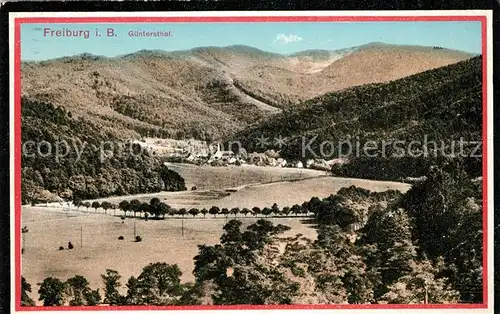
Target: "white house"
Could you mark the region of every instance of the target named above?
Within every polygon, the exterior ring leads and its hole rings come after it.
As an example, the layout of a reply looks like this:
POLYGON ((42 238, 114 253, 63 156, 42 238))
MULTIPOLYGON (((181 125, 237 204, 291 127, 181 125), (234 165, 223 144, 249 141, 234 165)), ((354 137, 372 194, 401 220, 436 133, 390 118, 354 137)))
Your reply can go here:
POLYGON ((278 167, 285 167, 287 163, 285 159, 281 158, 279 158, 277 159, 278 167))
POLYGON ((218 147, 216 152, 212 157, 211 159, 216 160, 228 160, 235 155, 233 151, 222 151, 220 148, 220 144, 218 144, 218 147))

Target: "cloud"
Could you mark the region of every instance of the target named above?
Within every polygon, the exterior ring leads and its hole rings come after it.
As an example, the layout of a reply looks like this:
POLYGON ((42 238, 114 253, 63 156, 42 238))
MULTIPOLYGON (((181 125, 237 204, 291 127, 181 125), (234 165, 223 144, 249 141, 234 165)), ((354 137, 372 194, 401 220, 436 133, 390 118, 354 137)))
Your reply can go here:
POLYGON ((303 39, 303 38, 297 35, 293 34, 285 35, 287 34, 278 34, 273 42, 276 43, 285 44, 302 41, 303 39))

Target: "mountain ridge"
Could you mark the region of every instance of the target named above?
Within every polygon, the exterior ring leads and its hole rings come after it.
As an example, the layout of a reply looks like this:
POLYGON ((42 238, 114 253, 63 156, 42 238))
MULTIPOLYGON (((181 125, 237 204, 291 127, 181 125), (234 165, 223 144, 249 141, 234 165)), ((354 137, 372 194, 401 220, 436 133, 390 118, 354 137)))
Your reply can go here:
POLYGON ((360 45, 335 49, 307 49, 289 53, 280 53, 263 50, 252 46, 239 44, 224 46, 199 46, 188 49, 174 50, 152 49, 142 49, 135 52, 113 56, 107 56, 94 54, 86 52, 72 55, 58 57, 42 60, 23 60, 22 63, 37 63, 70 58, 78 58, 84 56, 89 58, 108 59, 117 59, 143 53, 156 53, 167 56, 173 55, 173 56, 211 49, 225 50, 223 49, 232 50, 238 52, 255 52, 282 57, 291 57, 305 55, 316 52, 323 53, 332 53, 346 51, 354 51, 372 48, 395 47, 417 48, 427 49, 425 48, 441 49, 446 51, 467 54, 471 56, 481 55, 478 53, 473 53, 465 51, 437 46, 413 45, 408 45, 392 44, 381 42, 370 42, 360 45))
POLYGON ((364 84, 385 82, 430 69, 468 59, 471 54, 450 52, 429 47, 415 50, 393 46, 381 48, 365 48, 353 51, 343 50, 340 54, 310 51, 298 56, 287 56, 269 53, 249 46, 235 45, 228 48, 207 47, 172 53, 144 50, 117 58, 111 58, 86 54, 47 61, 22 63, 22 95, 27 98, 51 103, 63 107, 77 116, 84 117, 118 136, 129 138, 137 138, 146 134, 180 139, 192 137, 209 140, 222 139, 284 109, 299 106, 302 102, 326 93, 364 84), (376 66, 369 64, 376 61, 376 66))

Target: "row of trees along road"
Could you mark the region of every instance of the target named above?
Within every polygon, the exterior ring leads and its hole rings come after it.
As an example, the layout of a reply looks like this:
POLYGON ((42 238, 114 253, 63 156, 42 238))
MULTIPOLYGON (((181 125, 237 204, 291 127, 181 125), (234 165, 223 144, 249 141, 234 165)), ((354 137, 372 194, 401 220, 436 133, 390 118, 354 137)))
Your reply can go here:
POLYGON ((173 216, 182 216, 191 215, 195 217, 202 214, 204 218, 208 214, 215 216, 220 215, 228 216, 233 214, 235 218, 239 214, 246 216, 251 215, 256 216, 260 215, 269 216, 307 215, 312 213, 307 206, 301 206, 297 204, 290 207, 287 206, 280 209, 276 203, 269 207, 260 208, 255 206, 252 209, 235 207, 230 209, 213 206, 209 209, 205 208, 200 209, 196 208, 187 209, 185 208, 176 209, 165 203, 161 202, 159 198, 152 198, 149 203, 140 201, 136 199, 130 201, 124 200, 119 203, 118 206, 106 201, 99 203, 98 201, 86 202, 76 199, 73 202, 75 206, 79 207, 93 208, 96 212, 100 207, 106 212, 111 209, 116 211, 118 208, 125 213, 125 217, 128 213, 132 213, 135 218, 138 213, 156 219, 164 219, 166 215, 173 216))

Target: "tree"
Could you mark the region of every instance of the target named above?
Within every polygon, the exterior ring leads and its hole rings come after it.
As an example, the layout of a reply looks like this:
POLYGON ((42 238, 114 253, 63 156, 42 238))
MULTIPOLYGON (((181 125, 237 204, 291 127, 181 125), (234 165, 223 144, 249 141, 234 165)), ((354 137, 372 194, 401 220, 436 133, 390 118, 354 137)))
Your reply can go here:
POLYGON ((175 208, 170 208, 169 212, 168 212, 170 216, 173 216, 178 215, 178 210, 175 208))
POLYGON ((178 214, 182 216, 184 219, 184 217, 187 213, 187 210, 185 208, 181 208, 180 210, 179 208, 178 214))
POLYGON ((242 232, 241 227, 242 223, 238 220, 230 220, 224 227, 224 233, 220 239, 220 243, 213 246, 207 245, 199 245, 199 252, 195 259, 195 267, 194 272, 197 285, 203 285, 209 283, 212 291, 212 299, 215 304, 291 304, 291 297, 297 293, 299 285, 289 281, 285 275, 278 272, 280 265, 275 265, 266 258, 270 252, 265 250, 266 246, 272 251, 271 247, 275 236, 288 229, 281 225, 275 226, 270 222, 261 219, 254 224, 249 226, 246 231, 242 232))
POLYGON ((28 292, 32 293, 31 292, 31 285, 26 281, 24 277, 21 277, 21 305, 24 306, 34 306, 35 304, 34 300, 29 297, 28 292))
POLYGON ((69 298, 69 305, 74 306, 78 306, 85 305, 86 301, 85 297, 91 292, 88 281, 83 276, 77 275, 68 279, 66 282, 66 293, 69 298))
POLYGON ((165 187, 164 190, 169 191, 183 191, 187 190, 184 179, 176 172, 169 169, 165 166, 162 166, 160 170, 159 169, 159 174, 163 182, 165 187))
POLYGON ((63 305, 65 301, 64 298, 65 284, 57 278, 51 277, 47 277, 49 278, 44 279, 42 283, 39 283, 40 287, 38 291, 39 295, 39 300, 42 301, 44 306, 59 306, 63 305))
POLYGON ((283 207, 282 212, 283 215, 288 216, 288 215, 290 212, 290 207, 286 206, 287 207, 283 207))
POLYGON ((195 216, 199 214, 199 210, 196 208, 191 208, 189 211, 189 215, 190 213, 193 217, 194 219, 195 217, 195 216))
POLYGON ((245 217, 250 213, 250 210, 247 208, 243 208, 241 211, 242 215, 243 213, 245 217))
POLYGON ((112 208, 113 205, 110 202, 104 201, 101 205, 105 212, 106 214, 107 212, 107 210, 112 208))
MULTIPOLYGON (((185 190, 184 180, 179 174, 164 167, 157 156, 141 149, 139 144, 130 145, 135 154, 117 153, 127 151, 116 147, 115 153, 108 157, 105 163, 99 162, 99 152, 95 150, 86 150, 80 155, 71 153, 66 156, 64 162, 52 162, 35 154, 33 158, 22 157, 23 175, 22 181, 23 185, 22 198, 23 203, 30 201, 44 201, 47 197, 51 193, 55 193, 64 198, 75 196, 86 199, 95 199, 112 195, 124 195, 159 192, 164 189, 169 190, 185 190), (44 190, 51 192, 45 196, 39 193, 44 190)), ((69 141, 73 139, 83 142, 87 141, 90 147, 98 147, 102 141, 117 139, 114 135, 106 134, 93 127, 90 122, 71 118, 71 114, 60 107, 55 106, 49 102, 32 101, 23 96, 23 137, 30 136, 33 141, 38 142, 45 140, 53 142, 57 140, 69 141)))
POLYGON ((171 208, 168 204, 161 202, 158 206, 158 214, 161 215, 164 220, 166 214, 168 214, 171 209, 171 208))
POLYGON ((327 251, 341 272, 339 278, 342 282, 342 284, 347 300, 351 304, 361 304, 374 302, 374 289, 369 270, 363 260, 363 256, 359 255, 356 247, 352 242, 348 233, 343 230, 339 225, 328 225, 320 224, 318 230, 318 238, 315 244, 327 251))
POLYGON ((93 306, 98 305, 101 301, 101 296, 98 288, 95 290, 91 290, 87 292, 84 296, 86 303, 89 306, 93 306))
POLYGON ((135 305, 140 304, 140 300, 139 296, 138 289, 139 284, 138 279, 133 276, 131 276, 127 282, 126 286, 127 288, 126 303, 129 304, 135 305))
POLYGON ((301 284, 298 296, 299 300, 306 299, 328 304, 338 304, 347 303, 348 299, 348 292, 343 282, 344 269, 340 264, 342 260, 335 256, 328 250, 319 246, 317 242, 314 242, 307 238, 298 236, 287 241, 284 254, 279 257, 280 269, 284 274, 293 281, 298 280, 301 284))
POLYGON ((297 217, 298 215, 298 214, 302 212, 302 209, 300 205, 296 204, 292 206, 290 212, 296 215, 297 217))
POLYGON ((181 305, 200 305, 202 304, 202 300, 201 300, 204 294, 203 286, 196 283, 184 283, 186 284, 182 284, 182 295, 176 304, 181 305))
POLYGON ((219 215, 220 209, 216 206, 212 206, 209 211, 210 214, 214 215, 214 219, 218 213, 219 215))
POLYGON ((257 216, 261 213, 261 209, 258 207, 254 207, 253 206, 252 211, 255 216, 257 216))
POLYGON ((161 214, 160 211, 161 211, 160 208, 161 202, 159 198, 155 197, 150 200, 150 208, 149 210, 151 214, 154 214, 156 219, 158 219, 161 214))
POLYGON ((78 197, 77 196, 73 196, 73 203, 77 208, 78 210, 79 208, 79 207, 83 205, 83 201, 78 197))
POLYGON ((119 305, 123 303, 123 297, 119 294, 118 289, 121 285, 120 281, 121 277, 116 270, 106 269, 106 273, 100 276, 103 280, 104 286, 104 303, 112 305, 119 305))
MULTIPOLYGON (((157 211, 158 207, 154 207, 147 203, 147 202, 143 202, 138 208, 138 212, 145 213, 149 213, 156 216, 154 217, 157 218, 158 213, 157 211)), ((135 212, 134 215, 135 217, 135 212)))
POLYGON ((205 219, 207 212, 208 214, 208 210, 205 208, 203 208, 200 212, 203 216, 205 219))
POLYGON ((449 285, 446 278, 436 278, 437 272, 429 261, 425 260, 423 262, 411 262, 411 272, 399 278, 392 284, 388 288, 388 292, 381 297, 381 300, 389 303, 396 304, 424 303, 426 295, 430 304, 449 303, 457 303, 460 299, 460 294, 449 285))
POLYGON ((92 203, 92 208, 95 208, 95 212, 97 212, 97 209, 101 206, 99 202, 95 201, 92 203))
POLYGON ((230 213, 234 215, 236 218, 236 216, 240 211, 239 207, 235 207, 231 209, 230 213))
POLYGON ((182 296, 183 292, 182 286, 180 280, 182 273, 177 265, 170 265, 166 263, 152 263, 143 268, 143 271, 137 279, 136 287, 139 304, 158 305, 173 305, 177 303, 178 299, 182 296))
POLYGON ((160 199, 156 197, 152 198, 150 201, 150 205, 152 206, 156 206, 161 203, 160 199))
POLYGON ((226 219, 227 217, 229 213, 229 212, 228 208, 222 208, 221 211, 222 214, 226 216, 226 219))
POLYGON ((278 203, 273 203, 272 207, 271 208, 272 212, 274 215, 278 215, 280 212, 280 210, 277 204, 278 203))
POLYGON ((266 216, 266 217, 272 214, 273 212, 271 208, 267 207, 266 207, 262 210, 262 214, 266 216))
POLYGON ((315 213, 315 214, 323 208, 323 201, 318 197, 312 197, 309 202, 304 203, 302 212, 308 213, 309 212, 315 213))
POLYGON ((373 213, 364 227, 360 231, 361 236, 358 243, 365 256, 367 266, 370 272, 375 275, 374 280, 375 285, 374 288, 375 298, 377 299, 387 292, 388 287, 394 283, 398 278, 408 275, 412 270, 412 266, 417 256, 416 247, 412 241, 412 237, 410 219, 404 209, 392 209, 388 211, 382 211, 373 213))
POLYGON ((440 167, 431 167, 426 174, 427 179, 416 184, 402 197, 397 205, 406 209, 412 220, 413 228, 413 239, 417 240, 421 249, 427 257, 433 260, 444 256, 446 266, 444 270, 454 287, 459 290, 462 302, 473 303, 482 301, 482 290, 476 291, 469 287, 482 286, 482 236, 483 232, 482 218, 483 214, 482 199, 482 181, 473 178, 459 159, 452 158, 440 167))
POLYGON ((87 208, 87 212, 88 210, 91 206, 91 203, 89 202, 85 202, 84 201, 83 206, 87 208))
POLYGON ((289 227, 281 224, 275 225, 268 220, 260 219, 255 222, 247 227, 247 232, 244 233, 244 237, 246 238, 250 247, 261 248, 267 244, 271 242, 273 236, 284 232, 291 229, 289 227))
POLYGON ((129 211, 131 206, 129 202, 126 200, 124 200, 119 203, 119 208, 125 213, 125 217, 128 210, 129 211))
POLYGON ((134 218, 136 215, 136 213, 140 210, 141 202, 139 201, 140 200, 134 199, 130 201, 130 205, 129 210, 134 212, 134 218))

